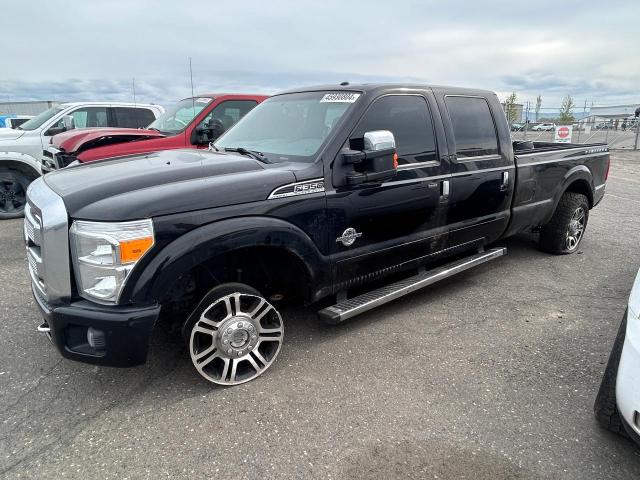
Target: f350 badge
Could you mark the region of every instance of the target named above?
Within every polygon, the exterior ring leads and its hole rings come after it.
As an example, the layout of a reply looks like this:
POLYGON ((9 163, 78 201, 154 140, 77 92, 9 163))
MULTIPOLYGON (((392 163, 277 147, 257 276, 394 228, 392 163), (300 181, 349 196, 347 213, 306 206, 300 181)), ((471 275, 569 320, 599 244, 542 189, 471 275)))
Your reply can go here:
POLYGON ((336 242, 342 243, 345 246, 350 246, 354 244, 357 238, 361 237, 362 233, 357 231, 353 228, 349 227, 343 232, 341 236, 336 239, 336 242))

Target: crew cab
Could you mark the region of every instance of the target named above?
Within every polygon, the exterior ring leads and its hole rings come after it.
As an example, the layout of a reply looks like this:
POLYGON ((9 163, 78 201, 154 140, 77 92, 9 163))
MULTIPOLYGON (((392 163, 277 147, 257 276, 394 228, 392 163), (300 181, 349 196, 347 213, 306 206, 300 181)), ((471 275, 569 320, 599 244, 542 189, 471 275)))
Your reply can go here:
POLYGON ((603 144, 582 145, 511 141, 509 128, 497 96, 489 91, 418 85, 343 85, 291 90, 266 99, 207 149, 162 151, 72 167, 51 173, 33 183, 28 193, 25 234, 33 294, 44 319, 40 328, 66 358, 100 365, 127 366, 144 363, 153 328, 168 328, 171 321, 180 327, 195 370, 210 383, 231 385, 249 381, 271 367, 285 338, 280 308, 285 301, 313 305, 325 298, 319 317, 329 323, 338 323, 435 282, 504 255, 507 249, 494 243, 519 232, 540 231, 540 248, 554 254, 570 254, 579 250, 591 209, 603 199, 609 164, 608 148, 603 144))
POLYGON ((41 175, 40 160, 43 149, 49 144, 51 137, 62 132, 76 128, 97 127, 131 127, 136 128, 148 125, 165 110, 160 105, 107 102, 77 102, 75 103, 65 103, 51 108, 23 123, 15 129, 0 129, 0 219, 15 218, 23 215, 25 203, 25 193, 30 182, 41 175))
POLYGON ((56 135, 42 153, 42 172, 47 172, 67 166, 74 162, 85 163, 101 159, 148 152, 181 148, 206 148, 210 142, 216 139, 259 103, 268 97, 261 95, 229 94, 204 94, 193 98, 185 98, 174 105, 144 129, 119 128, 103 129, 87 129, 71 131, 56 135))

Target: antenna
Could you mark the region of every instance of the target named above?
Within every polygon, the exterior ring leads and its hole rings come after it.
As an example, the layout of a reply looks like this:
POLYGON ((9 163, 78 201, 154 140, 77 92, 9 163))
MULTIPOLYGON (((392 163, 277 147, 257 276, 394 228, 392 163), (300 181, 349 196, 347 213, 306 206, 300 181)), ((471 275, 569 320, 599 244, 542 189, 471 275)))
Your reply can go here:
POLYGON ((133 77, 132 82, 132 87, 133 95, 134 105, 137 106, 136 98, 135 83, 135 77, 133 77))
POLYGON ((190 73, 191 93, 192 102, 193 114, 194 119, 196 114, 195 108, 195 104, 194 91, 193 85, 192 64, 192 60, 190 56, 189 58, 189 69, 190 73))

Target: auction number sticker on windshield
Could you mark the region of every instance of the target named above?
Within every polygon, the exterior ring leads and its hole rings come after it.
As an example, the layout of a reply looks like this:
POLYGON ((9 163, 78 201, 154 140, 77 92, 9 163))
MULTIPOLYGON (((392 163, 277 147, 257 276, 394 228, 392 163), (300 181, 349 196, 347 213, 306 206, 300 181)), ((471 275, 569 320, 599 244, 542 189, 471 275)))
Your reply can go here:
POLYGON ((200 98, 196 98, 195 101, 197 103, 207 103, 211 101, 211 99, 210 98, 206 98, 202 97, 200 98))
POLYGON ((325 102, 342 103, 353 103, 359 98, 360 94, 351 92, 337 92, 335 93, 329 93, 324 95, 320 101, 321 103, 325 102))

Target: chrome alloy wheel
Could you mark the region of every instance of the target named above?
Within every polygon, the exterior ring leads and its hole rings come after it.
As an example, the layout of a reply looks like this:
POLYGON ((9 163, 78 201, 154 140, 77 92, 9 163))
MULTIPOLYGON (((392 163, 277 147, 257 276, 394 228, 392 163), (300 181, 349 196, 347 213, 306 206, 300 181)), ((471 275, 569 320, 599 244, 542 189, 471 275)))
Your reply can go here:
POLYGON ((204 378, 214 383, 224 385, 234 385, 250 381, 265 372, 276 358, 282 345, 284 329, 281 316, 271 304, 259 296, 243 293, 233 293, 213 301, 202 313, 192 328, 189 344, 192 363, 204 378))
POLYGON ((576 249, 582 238, 584 232, 586 220, 586 214, 584 208, 579 206, 574 212, 570 220, 565 237, 565 245, 568 251, 572 251, 576 249))

